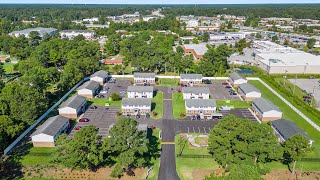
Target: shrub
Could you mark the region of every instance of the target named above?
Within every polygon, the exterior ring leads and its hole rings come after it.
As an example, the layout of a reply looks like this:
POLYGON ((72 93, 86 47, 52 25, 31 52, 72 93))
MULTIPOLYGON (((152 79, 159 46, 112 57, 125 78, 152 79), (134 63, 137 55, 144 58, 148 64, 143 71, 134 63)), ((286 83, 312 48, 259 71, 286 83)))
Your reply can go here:
POLYGON ((182 112, 181 114, 180 112, 180 117, 182 118, 186 116, 186 113, 182 112))
POLYGON ((119 94, 113 93, 111 96, 112 101, 117 101, 121 100, 121 96, 120 98, 119 94))
POLYGON ((152 112, 153 116, 157 116, 158 114, 159 113, 154 111, 152 112))
POLYGON ((117 116, 121 116, 122 114, 123 113, 119 111, 115 114, 117 114, 117 116))

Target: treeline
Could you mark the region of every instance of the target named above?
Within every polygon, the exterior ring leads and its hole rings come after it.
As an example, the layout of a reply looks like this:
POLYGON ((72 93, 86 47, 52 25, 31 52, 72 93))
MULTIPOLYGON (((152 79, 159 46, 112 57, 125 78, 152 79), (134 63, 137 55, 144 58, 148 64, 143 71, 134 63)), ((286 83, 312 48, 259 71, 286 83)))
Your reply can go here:
MULTIPOLYGON (((54 103, 66 90, 68 90, 80 80, 96 71, 98 67, 98 59, 102 57, 99 52, 99 43, 86 41, 80 36, 72 40, 55 38, 49 39, 44 39, 40 42, 39 37, 34 37, 29 39, 19 38, 14 38, 10 39, 6 37, 9 44, 9 51, 12 52, 15 48, 20 54, 24 51, 28 51, 20 60, 16 68, 22 75, 14 81, 1 86, 0 101, 0 120, 1 124, 0 133, 0 151, 4 149, 12 140, 28 126, 34 123, 37 118, 46 111, 48 107, 54 103)), ((8 49, 4 48, 5 42, 0 47, 0 51, 6 52, 8 49)))
POLYGON ((42 22, 48 22, 58 20, 68 21, 77 20, 81 20, 85 18, 113 16, 117 15, 128 14, 138 12, 141 14, 150 14, 152 9, 156 8, 156 6, 134 5, 80 5, 55 5, 25 4, 20 4, 22 5, 14 4, 2 4, 0 8, 0 18, 4 18, 11 21, 32 20, 42 22))
MULTIPOLYGON (((222 75, 228 68, 227 57, 231 55, 231 49, 226 45, 222 45, 218 47, 213 47, 208 44, 208 50, 201 61, 194 63, 192 55, 185 55, 181 46, 177 46, 176 52, 173 47, 178 39, 177 35, 160 33, 148 31, 142 31, 122 39, 120 34, 109 36, 109 40, 106 42, 105 49, 109 55, 113 55, 120 54, 125 56, 125 60, 124 65, 128 67, 129 63, 136 71, 143 72, 152 72, 163 73, 167 72, 186 73, 199 73, 207 76, 222 75)), ((120 68, 118 73, 121 75, 124 68, 120 68)))
POLYGON ((262 5, 250 5, 246 4, 246 5, 216 5, 209 6, 211 5, 187 6, 174 6, 169 8, 165 8, 163 11, 164 14, 169 14, 177 16, 182 15, 210 16, 215 16, 219 14, 229 14, 239 16, 243 16, 259 18, 270 17, 288 17, 300 19, 301 18, 320 19, 320 4, 284 4, 270 5, 266 4, 262 5))

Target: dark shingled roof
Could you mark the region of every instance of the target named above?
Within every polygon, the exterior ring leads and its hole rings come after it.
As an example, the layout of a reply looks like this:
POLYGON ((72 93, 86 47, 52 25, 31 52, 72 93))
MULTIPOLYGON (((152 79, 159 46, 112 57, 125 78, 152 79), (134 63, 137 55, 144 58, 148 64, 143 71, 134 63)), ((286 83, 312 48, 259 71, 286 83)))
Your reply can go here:
POLYGON ((98 71, 91 75, 90 77, 95 77, 98 76, 96 77, 106 78, 108 76, 108 72, 106 71, 101 70, 99 71, 98 71))
POLYGON ((86 82, 79 87, 78 90, 85 89, 94 90, 98 87, 99 87, 100 84, 98 82, 94 81, 88 81, 86 82))
POLYGON ((136 78, 140 77, 138 78, 155 78, 155 73, 134 73, 134 77, 136 78))
POLYGON ((252 92, 260 92, 260 90, 259 90, 252 85, 248 83, 243 83, 245 84, 241 84, 237 87, 240 89, 246 94, 252 92))
POLYGON ((127 106, 127 105, 136 106, 151 106, 151 98, 123 98, 122 101, 122 105, 127 106))
POLYGON ((71 107, 72 108, 77 109, 82 105, 85 100, 86 102, 86 98, 78 95, 73 96, 71 97, 61 104, 59 108, 71 107))
POLYGON ((31 134, 31 136, 34 136, 42 133, 48 135, 55 136, 69 120, 68 118, 58 115, 56 116, 50 117, 50 118, 46 120, 43 124, 38 127, 36 131, 31 134))
POLYGON ((185 102, 186 106, 190 108, 193 107, 216 107, 216 100, 212 99, 186 99, 185 102))
POLYGON ((247 79, 238 73, 234 73, 236 72, 232 73, 228 76, 233 80, 245 79, 245 80, 247 79))
POLYGON ((304 136, 313 141, 307 134, 294 123, 288 120, 283 119, 279 119, 279 120, 272 121, 272 125, 285 140, 287 140, 289 138, 298 134, 300 134, 304 136))
POLYGON ((262 98, 258 98, 258 99, 253 100, 253 104, 255 104, 258 109, 260 109, 261 112, 267 112, 273 110, 275 110, 281 112, 281 110, 275 105, 270 101, 266 99, 262 98))
POLYGON ((202 81, 202 74, 181 74, 180 77, 180 79, 201 79, 202 81))
POLYGON ((128 86, 128 87, 127 91, 130 92, 153 92, 153 87, 151 86, 128 86))
POLYGON ((208 87, 183 87, 182 90, 183 93, 191 93, 198 94, 202 93, 203 94, 209 94, 210 92, 208 87))

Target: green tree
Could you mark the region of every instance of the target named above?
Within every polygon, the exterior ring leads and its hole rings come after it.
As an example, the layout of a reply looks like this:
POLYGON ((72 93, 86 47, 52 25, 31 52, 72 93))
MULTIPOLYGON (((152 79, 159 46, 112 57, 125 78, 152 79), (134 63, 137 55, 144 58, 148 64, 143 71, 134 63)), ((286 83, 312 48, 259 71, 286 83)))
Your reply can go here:
POLYGON ((209 33, 208 32, 204 32, 203 37, 203 42, 208 42, 210 37, 209 33))
POLYGON ((22 130, 23 126, 23 125, 13 121, 9 116, 5 115, 0 115, 0 152, 2 152, 6 147, 18 133, 22 130))
POLYGON ((39 45, 41 38, 39 32, 35 31, 33 31, 29 33, 29 37, 31 41, 31 46, 34 46, 32 47, 39 45))
POLYGON ((199 42, 197 38, 193 38, 192 43, 195 44, 199 44, 199 42))
POLYGON ((283 152, 281 146, 277 141, 277 137, 273 133, 273 131, 269 124, 265 124, 253 123, 246 119, 242 119, 237 117, 233 115, 228 115, 230 116, 225 117, 210 131, 209 140, 209 147, 208 147, 210 154, 212 154, 214 158, 222 167, 227 168, 232 164, 240 164, 244 162, 253 163, 264 163, 273 161, 278 160, 281 158, 283 152))
POLYGON ((67 139, 66 134, 61 135, 56 142, 57 146, 54 155, 53 162, 61 163, 67 167, 76 168, 76 167, 93 170, 96 166, 100 164, 102 159, 101 149, 101 144, 99 144, 100 140, 99 141, 98 131, 95 126, 90 125, 88 126, 82 127, 79 131, 75 133, 73 139, 67 139))
POLYGON ((183 55, 184 51, 184 49, 180 46, 179 45, 176 49, 176 52, 181 55, 183 55))
POLYGON ((184 39, 184 44, 190 44, 190 40, 186 39, 185 41, 184 39))
POLYGON ((112 101, 117 101, 121 100, 121 96, 120 98, 119 94, 115 93, 114 92, 111 96, 112 101))
POLYGON ((312 49, 314 46, 316 42, 316 39, 312 38, 310 39, 308 39, 307 43, 307 47, 310 49, 312 49))
POLYGON ((112 176, 117 177, 121 176, 125 171, 129 171, 131 168, 140 167, 144 166, 147 162, 145 158, 148 151, 148 146, 149 142, 146 138, 146 132, 142 131, 138 131, 137 127, 138 125, 137 121, 133 119, 127 118, 122 118, 116 122, 109 132, 111 138, 105 138, 103 142, 103 149, 105 153, 112 155, 112 159, 115 163, 114 168, 112 172, 112 176))
POLYGON ((256 36, 256 38, 261 39, 262 37, 263 36, 259 33, 257 33, 256 36))
POLYGON ((309 139, 306 137, 300 134, 298 134, 286 140, 283 144, 284 150, 284 154, 283 154, 285 161, 285 163, 290 164, 288 163, 294 162, 292 170, 292 174, 294 174, 295 169, 296 161, 300 160, 304 155, 310 151, 311 151, 311 148, 309 144, 309 139))
POLYGON ((274 36, 272 36, 272 41, 275 42, 279 40, 278 36, 276 35, 274 36))

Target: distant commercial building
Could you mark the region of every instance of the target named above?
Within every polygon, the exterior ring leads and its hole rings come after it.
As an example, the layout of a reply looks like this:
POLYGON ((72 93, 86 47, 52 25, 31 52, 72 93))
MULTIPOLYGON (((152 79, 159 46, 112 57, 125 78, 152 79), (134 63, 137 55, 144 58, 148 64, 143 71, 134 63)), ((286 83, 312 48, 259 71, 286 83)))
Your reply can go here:
POLYGON ((183 45, 184 53, 187 54, 192 54, 195 60, 199 60, 202 59, 203 55, 208 51, 207 44, 185 44, 183 45))
POLYGON ((122 101, 122 105, 121 107, 123 116, 124 115, 145 115, 150 113, 151 111, 151 98, 123 98, 122 101))
POLYGON ((98 17, 94 17, 92 18, 88 18, 81 20, 84 22, 90 22, 88 23, 98 22, 99 21, 98 17))
POLYGON ((33 32, 38 32, 40 37, 42 38, 43 37, 47 34, 50 36, 52 36, 57 33, 57 29, 53 28, 46 28, 39 27, 35 28, 30 28, 18 31, 14 31, 8 34, 11 36, 13 36, 18 37, 23 35, 28 38, 30 33, 33 32))
POLYGON ((282 111, 275 105, 270 101, 266 99, 262 98, 258 98, 258 99, 253 100, 252 106, 254 112, 261 121, 266 122, 272 121, 274 120, 281 119, 282 115, 282 111))
POLYGON ((258 63, 258 66, 270 74, 320 74, 320 56, 318 56, 308 53, 289 47, 282 46, 268 41, 254 41, 255 53, 255 59, 258 63))
POLYGON ((183 98, 186 99, 209 99, 210 93, 209 88, 207 87, 184 87, 182 88, 183 98))
POLYGON ((127 92, 128 94, 128 98, 153 98, 153 87, 151 86, 128 86, 127 92))
POLYGON ((95 31, 91 30, 64 30, 59 32, 61 38, 65 38, 72 39, 77 36, 82 35, 85 39, 90 40, 94 38, 96 34, 95 31))
POLYGON ((200 74, 181 74, 180 77, 180 84, 186 85, 189 86, 197 86, 201 84, 202 84, 202 75, 200 74))
POLYGON ((34 147, 54 147, 55 145, 55 141, 59 136, 62 133, 66 131, 69 127, 70 126, 69 119, 65 117, 59 115, 48 118, 42 125, 40 125, 36 130, 36 131, 31 134, 31 136, 32 142, 34 147))
POLYGON ((134 83, 137 84, 155 84, 155 79, 156 81, 155 74, 156 73, 134 73, 134 83))

